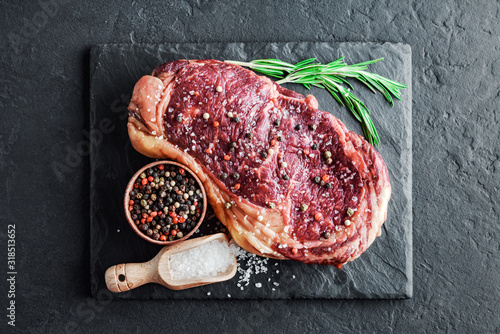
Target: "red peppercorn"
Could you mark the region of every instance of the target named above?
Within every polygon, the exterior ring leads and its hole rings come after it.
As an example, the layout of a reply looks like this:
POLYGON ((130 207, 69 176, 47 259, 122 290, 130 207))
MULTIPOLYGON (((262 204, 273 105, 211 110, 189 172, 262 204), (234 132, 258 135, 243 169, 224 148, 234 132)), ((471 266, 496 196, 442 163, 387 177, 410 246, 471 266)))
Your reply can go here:
POLYGON ((164 165, 160 165, 159 164, 158 169, 163 170, 164 169, 164 165))
POLYGON ((329 176, 325 174, 326 175, 323 175, 322 179, 325 183, 326 182, 329 180, 329 176))
POLYGON ((176 215, 174 218, 173 216, 173 221, 172 219, 173 224, 177 224, 178 223, 178 219, 176 215))
POLYGON ((304 154, 308 155, 309 154, 309 150, 307 149, 305 149, 303 150, 304 154))
POLYGON ((133 210, 133 206, 129 206, 129 211, 132 211, 133 210))
POLYGON ((214 121, 213 124, 214 127, 219 127, 219 122, 218 121, 214 121))
POLYGON ((166 235, 161 235, 160 238, 161 241, 166 241, 167 238, 166 235))
POLYGON ((146 222, 146 218, 142 218, 141 221, 142 224, 145 224, 146 222))
POLYGON ((135 189, 139 188, 139 184, 135 183, 134 186, 134 188, 137 188, 135 189))
POLYGON ((315 213, 314 219, 315 218, 317 220, 321 220, 322 216, 323 215, 319 212, 315 213))
POLYGON ((271 140, 271 145, 274 146, 276 145, 277 141, 274 139, 271 140))
POLYGON ((206 150, 207 155, 208 154, 212 154, 213 153, 212 149, 208 148, 206 150))
POLYGON ((175 230, 173 230, 169 233, 174 236, 177 234, 177 231, 175 230))
POLYGON ((136 203, 132 200, 130 200, 129 203, 129 205, 133 205, 136 203))
POLYGON ((149 182, 150 182, 154 181, 154 177, 152 176, 150 176, 147 178, 149 182))
POLYGON ((148 179, 144 178, 145 179, 142 179, 141 183, 143 184, 141 185, 146 185, 148 183, 148 179))
POLYGON ((241 189, 240 188, 240 184, 238 183, 233 187, 237 190, 241 189))
POLYGON ((157 216, 157 212, 156 211, 152 211, 150 214, 151 217, 156 217, 157 216))
POLYGON ((229 161, 230 160, 230 156, 228 155, 224 155, 224 160, 229 161))
POLYGON ((298 251, 297 248, 292 248, 292 252, 293 254, 297 254, 298 251))
POLYGON ((196 206, 198 205, 198 202, 196 201, 194 201, 193 205, 196 206))
POLYGON ((180 224, 181 223, 185 222, 186 219, 184 217, 180 217, 179 220, 180 224))
POLYGON ((149 216, 145 213, 143 213, 142 216, 143 218, 147 218, 149 216))
POLYGON ((181 169, 180 167, 179 172, 182 176, 183 175, 185 171, 182 167, 181 169))
POLYGON ((151 217, 149 217, 145 220, 148 222, 152 222, 153 218, 154 217, 149 216, 151 217))

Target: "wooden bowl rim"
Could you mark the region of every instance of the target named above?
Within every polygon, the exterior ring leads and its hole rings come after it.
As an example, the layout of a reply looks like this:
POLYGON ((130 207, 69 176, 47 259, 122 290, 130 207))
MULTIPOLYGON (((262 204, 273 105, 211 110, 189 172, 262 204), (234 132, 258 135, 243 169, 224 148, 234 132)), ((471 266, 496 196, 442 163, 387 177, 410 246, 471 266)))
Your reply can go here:
POLYGON ((205 217, 207 209, 207 201, 206 192, 203 184, 196 174, 191 169, 184 165, 174 161, 162 160, 147 164, 138 170, 132 177, 126 187, 124 198, 124 208, 126 217, 129 224, 132 228, 142 239, 161 246, 172 245, 183 241, 187 239, 195 233, 201 225, 205 217), (132 218, 129 209, 130 193, 136 180, 141 173, 150 168, 161 164, 166 165, 174 165, 184 169, 196 180, 202 192, 203 198, 203 208, 202 213, 196 226, 187 234, 178 240, 168 241, 155 240, 142 232, 134 222, 132 218))

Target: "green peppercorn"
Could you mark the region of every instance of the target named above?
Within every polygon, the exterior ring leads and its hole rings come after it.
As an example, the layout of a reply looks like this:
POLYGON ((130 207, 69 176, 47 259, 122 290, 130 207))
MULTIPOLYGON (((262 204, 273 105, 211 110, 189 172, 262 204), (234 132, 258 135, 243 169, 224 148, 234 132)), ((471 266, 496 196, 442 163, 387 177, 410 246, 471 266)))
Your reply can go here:
POLYGON ((350 218, 354 213, 354 210, 352 208, 348 208, 347 210, 347 214, 350 218))
POLYGON ((181 238, 184 236, 182 231, 178 231, 180 232, 177 232, 176 237, 180 239, 181 238))
POLYGON ((312 124, 309 126, 312 131, 315 131, 317 129, 317 125, 316 124, 312 124))
POLYGON ((142 199, 140 203, 140 204, 142 207, 146 207, 148 205, 146 200, 144 199, 142 199))
POLYGON ((275 208, 275 204, 271 202, 269 204, 268 202, 268 206, 270 209, 274 209, 275 208))
POLYGON ((334 161, 330 158, 329 157, 326 161, 327 164, 332 164, 333 162, 334 161))
POLYGON ((228 209, 230 209, 232 207, 231 203, 227 202, 225 204, 225 208, 228 209))
POLYGON ((145 174, 144 172, 140 174, 140 176, 142 179, 146 178, 146 172, 145 174))
POLYGON ((300 209, 302 211, 306 211, 308 209, 308 205, 304 204, 301 204, 300 209))
POLYGON ((314 177, 314 182, 318 184, 321 182, 321 178, 319 176, 315 176, 317 177, 314 177))
POLYGON ((326 151, 323 153, 324 157, 328 159, 329 158, 331 158, 332 154, 330 151, 326 151))

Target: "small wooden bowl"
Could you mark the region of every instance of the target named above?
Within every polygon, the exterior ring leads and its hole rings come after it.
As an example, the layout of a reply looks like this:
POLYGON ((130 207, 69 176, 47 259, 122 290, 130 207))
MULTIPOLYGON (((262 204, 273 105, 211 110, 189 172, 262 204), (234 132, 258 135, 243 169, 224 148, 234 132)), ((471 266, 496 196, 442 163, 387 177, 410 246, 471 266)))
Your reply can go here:
POLYGON ((205 216, 207 208, 207 201, 205 189, 200 179, 186 166, 173 161, 168 161, 164 160, 151 163, 138 170, 130 180, 126 188, 124 198, 124 208, 126 217, 129 224, 136 233, 143 239, 155 244, 165 246, 177 243, 187 239, 199 228, 205 216), (171 241, 162 241, 151 238, 142 232, 134 222, 128 209, 129 207, 130 195, 129 195, 133 188, 135 181, 139 176, 140 174, 148 169, 161 164, 165 165, 167 167, 170 165, 174 165, 184 169, 188 173, 195 179, 203 195, 203 206, 200 218, 196 226, 187 234, 181 238, 171 241))

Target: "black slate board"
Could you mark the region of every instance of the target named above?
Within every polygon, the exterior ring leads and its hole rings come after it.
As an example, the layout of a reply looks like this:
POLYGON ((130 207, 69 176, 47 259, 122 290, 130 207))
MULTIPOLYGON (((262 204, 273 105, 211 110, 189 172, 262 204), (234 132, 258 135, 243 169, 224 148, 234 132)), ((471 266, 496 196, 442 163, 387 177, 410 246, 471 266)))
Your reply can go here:
MULTIPOLYGON (((107 268, 118 263, 147 261, 162 249, 137 237, 127 224, 122 207, 123 192, 129 179, 137 169, 152 160, 135 152, 130 143, 126 129, 127 106, 135 83, 142 75, 151 73, 154 67, 165 62, 181 58, 196 59, 206 58, 242 60, 261 58, 278 58, 294 62, 315 56, 324 63, 345 55, 348 64, 382 57, 386 60, 371 66, 370 70, 409 85, 392 109, 380 94, 374 95, 359 85, 355 85, 355 91, 372 111, 374 121, 383 142, 378 149, 388 166, 393 190, 387 219, 382 234, 361 257, 340 270, 332 266, 307 265, 291 261, 268 260, 268 272, 252 275, 247 286, 238 287, 238 274, 230 281, 182 291, 172 291, 158 285, 150 284, 128 292, 114 295, 117 299, 193 299, 230 298, 248 299, 325 298, 409 298, 412 294, 412 219, 411 86, 411 52, 409 46, 401 44, 343 43, 301 43, 202 43, 150 45, 100 45, 91 50, 90 122, 91 142, 91 290, 93 296, 106 298, 110 296, 105 292, 104 272, 107 268), (255 283, 263 284, 259 289, 255 283)), ((330 112, 343 121, 350 130, 361 133, 360 126, 347 110, 340 107, 325 91, 314 89, 311 93, 318 98, 320 109, 330 112)), ((217 220, 213 217, 208 219, 198 236, 210 232, 217 220)), ((307 95, 306 90, 297 84, 287 87, 307 95)))

